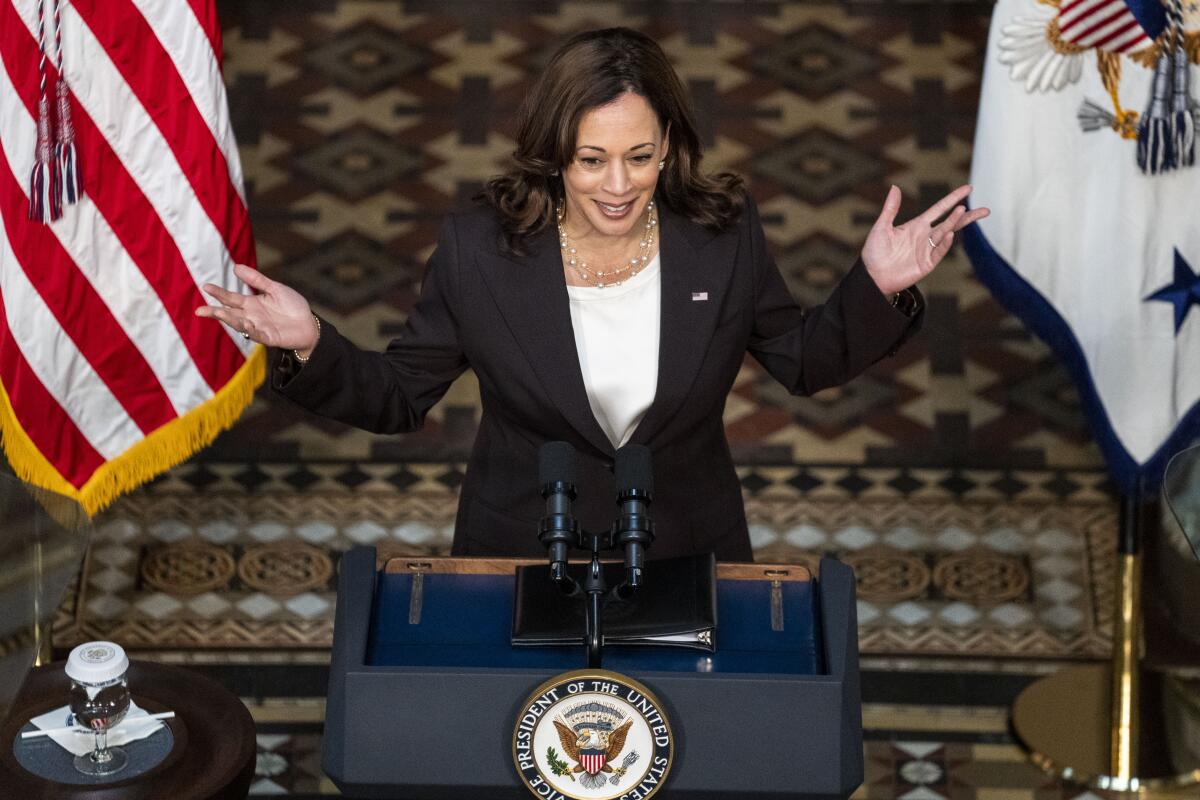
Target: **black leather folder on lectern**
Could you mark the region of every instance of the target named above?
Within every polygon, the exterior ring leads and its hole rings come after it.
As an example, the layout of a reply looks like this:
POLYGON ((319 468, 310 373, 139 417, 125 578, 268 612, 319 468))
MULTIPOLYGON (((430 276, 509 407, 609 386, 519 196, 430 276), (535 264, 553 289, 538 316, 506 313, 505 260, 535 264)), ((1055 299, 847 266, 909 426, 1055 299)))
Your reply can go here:
MULTIPOLYGON (((516 800, 533 796, 520 782, 513 762, 513 724, 526 697, 549 677, 584 666, 579 646, 514 647, 511 643, 515 567, 533 562, 511 559, 394 558, 380 566, 373 548, 357 547, 342 559, 321 767, 348 797, 435 800, 481 797, 516 800)), ((863 780, 863 756, 853 571, 834 559, 825 558, 816 577, 802 566, 721 563, 717 570, 718 634, 717 651, 610 645, 604 648, 604 667, 628 675, 653 690, 669 714, 676 742, 674 765, 659 796, 681 800, 819 799, 848 797, 863 780)))

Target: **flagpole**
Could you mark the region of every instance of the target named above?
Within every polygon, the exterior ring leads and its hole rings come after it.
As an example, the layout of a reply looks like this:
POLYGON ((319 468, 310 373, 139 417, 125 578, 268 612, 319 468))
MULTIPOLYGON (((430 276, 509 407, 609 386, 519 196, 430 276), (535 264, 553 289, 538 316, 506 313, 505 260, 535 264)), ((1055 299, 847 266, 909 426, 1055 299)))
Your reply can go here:
POLYGON ((1169 732, 1163 726, 1159 710, 1144 704, 1157 700, 1157 692, 1143 693, 1142 551, 1147 532, 1159 522, 1159 503, 1145 500, 1144 486, 1140 478, 1134 490, 1120 498, 1111 658, 1108 664, 1096 664, 1062 669, 1029 685, 1015 700, 1011 714, 1013 730, 1034 763, 1053 775, 1090 788, 1122 792, 1137 798, 1194 798, 1200 779, 1200 769, 1180 770, 1165 762, 1169 732), (1139 742, 1151 743, 1153 747, 1140 753, 1139 742))
POLYGON ((1121 786, 1129 786, 1138 776, 1138 747, 1141 676, 1140 671, 1140 653, 1142 638, 1141 574, 1142 564, 1141 556, 1147 506, 1156 506, 1142 503, 1144 480, 1139 476, 1134 492, 1121 497, 1117 555, 1118 565, 1113 622, 1112 684, 1110 710, 1111 730, 1110 773, 1121 786))
POLYGON ((44 562, 43 543, 40 528, 35 533, 33 546, 32 585, 32 631, 34 647, 34 666, 44 666, 52 661, 51 631, 52 621, 50 612, 42 606, 45 600, 44 575, 44 562))

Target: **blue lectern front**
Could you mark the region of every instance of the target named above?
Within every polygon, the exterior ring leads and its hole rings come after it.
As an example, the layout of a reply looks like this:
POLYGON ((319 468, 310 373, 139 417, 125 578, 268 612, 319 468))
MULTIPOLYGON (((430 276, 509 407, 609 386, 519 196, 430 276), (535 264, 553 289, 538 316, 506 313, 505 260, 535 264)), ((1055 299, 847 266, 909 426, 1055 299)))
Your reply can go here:
MULTIPOLYGON (((324 737, 323 769, 347 797, 425 800, 531 797, 513 765, 513 727, 530 692, 555 674, 585 667, 583 647, 512 647, 510 641, 515 567, 532 561, 511 559, 395 558, 378 567, 374 548, 358 547, 342 559, 324 737)), ((671 720, 676 757, 659 796, 687 800, 747 798, 845 798, 862 782, 863 768, 854 582, 850 568, 826 557, 816 578, 799 565, 718 564, 716 653, 663 647, 605 647, 603 667, 633 677, 656 695, 671 720)))

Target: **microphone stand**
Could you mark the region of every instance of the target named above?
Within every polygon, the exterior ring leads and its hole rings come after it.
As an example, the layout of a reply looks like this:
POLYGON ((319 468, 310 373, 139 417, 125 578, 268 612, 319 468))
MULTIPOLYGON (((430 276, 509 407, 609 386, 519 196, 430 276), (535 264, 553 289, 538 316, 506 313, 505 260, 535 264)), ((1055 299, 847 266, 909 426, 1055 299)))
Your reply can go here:
POLYGON ((585 608, 586 612, 585 647, 588 668, 598 668, 602 667, 603 618, 604 596, 608 592, 600 560, 601 549, 605 549, 603 540, 606 534, 598 533, 585 534, 590 540, 591 560, 583 587, 587 595, 585 608))
MULTIPOLYGON (((617 527, 615 523, 611 531, 596 533, 580 532, 580 539, 586 539, 591 558, 582 588, 587 596, 585 603, 585 648, 588 668, 600 668, 602 664, 603 630, 603 610, 610 595, 600 560, 602 551, 621 548, 624 544, 618 540, 617 527)), ((639 562, 637 571, 613 591, 622 599, 629 599, 640 585, 641 571, 639 562)), ((564 575, 564 580, 558 582, 561 588, 568 582, 574 583, 570 578, 564 575)))
MULTIPOLYGON (((579 529, 577 547, 590 551, 591 557, 582 586, 574 581, 565 571, 552 571, 551 578, 565 595, 574 595, 581 587, 585 595, 585 629, 584 646, 588 668, 598 668, 602 667, 603 631, 603 611, 609 592, 601 562, 601 552, 614 548, 614 531, 600 532, 586 532, 579 529)), ((621 597, 626 598, 634 592, 632 587, 621 597)), ((622 584, 620 590, 625 590, 626 584, 622 584)))
POLYGON ((556 519, 543 524, 541 539, 548 548, 554 543, 566 544, 574 537, 573 547, 590 550, 591 558, 582 587, 566 572, 566 561, 553 561, 551 567, 551 579, 565 596, 575 595, 581 587, 585 594, 585 631, 584 644, 588 668, 598 668, 602 667, 603 625, 602 615, 608 590, 600 559, 603 550, 611 549, 612 532, 585 532, 575 525, 573 531, 561 525, 555 528, 556 519))

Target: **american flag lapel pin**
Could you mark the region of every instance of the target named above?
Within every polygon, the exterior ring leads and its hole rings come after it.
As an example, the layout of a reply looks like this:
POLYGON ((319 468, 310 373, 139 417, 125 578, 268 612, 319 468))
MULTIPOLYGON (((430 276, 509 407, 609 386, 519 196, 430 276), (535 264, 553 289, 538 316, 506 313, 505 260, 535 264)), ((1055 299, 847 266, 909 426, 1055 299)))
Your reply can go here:
POLYGON ((691 298, 693 302, 699 302, 708 300, 708 292, 691 292, 691 298))

